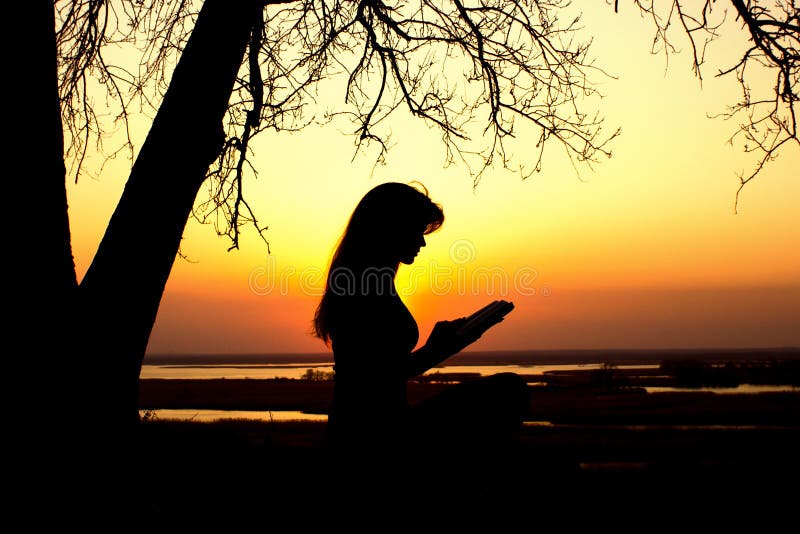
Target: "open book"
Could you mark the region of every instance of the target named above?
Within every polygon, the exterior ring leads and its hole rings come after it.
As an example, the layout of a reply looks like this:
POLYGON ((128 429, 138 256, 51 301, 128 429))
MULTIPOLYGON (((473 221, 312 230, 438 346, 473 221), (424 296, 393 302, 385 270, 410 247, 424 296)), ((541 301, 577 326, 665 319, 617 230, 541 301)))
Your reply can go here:
POLYGON ((475 330, 482 331, 514 309, 514 304, 508 301, 502 300, 496 300, 485 306, 469 316, 463 326, 458 330, 458 334, 462 335, 475 330))

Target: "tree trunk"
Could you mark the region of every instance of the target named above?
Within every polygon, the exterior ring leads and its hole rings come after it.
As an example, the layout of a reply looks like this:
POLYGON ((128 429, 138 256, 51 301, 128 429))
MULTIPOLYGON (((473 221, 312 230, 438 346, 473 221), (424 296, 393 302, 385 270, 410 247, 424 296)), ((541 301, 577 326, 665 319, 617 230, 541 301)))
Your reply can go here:
POLYGON ((15 50, 8 54, 5 73, 8 80, 17 80, 17 101, 6 106, 7 115, 6 159, 11 165, 4 175, 12 190, 6 192, 6 208, 17 216, 6 215, 7 233, 5 306, 12 319, 5 325, 4 355, 11 368, 6 374, 6 396, 11 423, 5 434, 8 463, 6 482, 13 490, 12 513, 42 514, 38 504, 56 494, 64 458, 62 443, 55 437, 66 435, 69 417, 56 412, 73 384, 63 378, 69 365, 68 350, 71 328, 65 318, 72 316, 77 284, 72 255, 65 183, 64 144, 58 88, 54 9, 52 1, 16 2, 9 17, 25 21, 25 51, 15 50))
MULTIPOLYGON (((62 402, 67 387, 60 378, 67 366, 65 352, 72 331, 66 319, 72 314, 77 287, 75 268, 72 255, 65 182, 64 143, 58 90, 54 11, 52 2, 21 2, 16 6, 20 20, 30 21, 29 35, 31 45, 24 54, 11 54, 12 61, 20 63, 8 69, 25 84, 25 113, 10 121, 14 134, 8 137, 8 161, 22 163, 21 167, 6 173, 12 188, 6 204, 18 212, 17 217, 9 218, 12 239, 7 266, 14 273, 8 275, 6 308, 12 313, 6 345, 11 352, 11 360, 20 368, 14 379, 21 392, 20 417, 28 422, 45 414, 41 410, 62 402)), ((20 105, 9 106, 13 115, 20 105)))
POLYGON ((10 483, 26 520, 48 515, 65 525, 71 519, 97 519, 122 510, 116 521, 130 520, 142 493, 136 483, 135 434, 128 432, 138 420, 137 394, 140 366, 161 298, 191 209, 210 162, 217 155, 223 141, 222 122, 253 23, 262 8, 254 1, 227 3, 223 0, 207 0, 176 68, 168 90, 89 271, 78 287, 72 255, 66 195, 63 136, 58 88, 53 2, 37 1, 14 4, 21 13, 13 18, 28 21, 26 54, 12 53, 8 71, 24 83, 24 105, 10 105, 15 130, 7 147, 8 159, 21 166, 7 176, 12 184, 9 203, 21 213, 10 219, 13 261, 10 335, 11 359, 19 371, 10 376, 18 404, 12 407, 10 483))
POLYGON ((11 54, 15 61, 21 62, 18 69, 13 69, 15 77, 25 82, 25 114, 13 122, 13 134, 6 139, 10 145, 9 160, 22 160, 24 167, 8 174, 9 180, 19 191, 9 194, 7 204, 20 211, 19 218, 12 220, 13 242, 12 253, 19 261, 10 262, 16 273, 8 278, 14 285, 12 308, 16 326, 10 332, 14 337, 19 336, 25 352, 31 356, 27 361, 34 369, 51 368, 64 360, 53 350, 65 344, 65 335, 68 331, 64 321, 77 290, 76 274, 72 254, 65 182, 64 143, 58 90, 54 10, 51 2, 25 2, 15 7, 23 11, 18 15, 31 22, 30 32, 31 45, 25 54, 11 54))
POLYGON ((222 0, 207 0, 202 8, 193 31, 172 77, 167 93, 134 165, 123 193, 92 263, 80 286, 82 337, 80 345, 95 373, 85 388, 85 400, 93 411, 101 407, 104 424, 127 426, 138 420, 137 391, 141 364, 163 291, 180 244, 185 225, 210 162, 218 155, 224 140, 222 122, 255 18, 260 15, 260 5, 254 1, 231 4, 222 0))

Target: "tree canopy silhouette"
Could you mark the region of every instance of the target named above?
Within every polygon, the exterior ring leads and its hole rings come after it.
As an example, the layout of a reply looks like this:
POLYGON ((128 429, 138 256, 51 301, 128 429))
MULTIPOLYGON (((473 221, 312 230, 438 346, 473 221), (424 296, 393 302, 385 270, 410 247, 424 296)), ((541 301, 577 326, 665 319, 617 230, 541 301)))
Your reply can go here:
MULTIPOLYGON (((262 2, 263 14, 254 25, 247 55, 237 78, 225 119, 227 139, 215 164, 208 170, 207 200, 195 214, 201 221, 213 221, 236 249, 241 226, 249 223, 262 230, 244 194, 244 175, 255 172, 246 161, 251 137, 265 129, 297 130, 312 122, 346 118, 358 145, 378 144, 381 161, 386 150, 387 121, 394 112, 409 113, 440 129, 449 162, 457 159, 467 164, 477 182, 490 164, 512 166, 526 176, 541 169, 544 146, 559 145, 578 162, 591 162, 610 154, 609 142, 620 130, 603 134, 602 120, 586 97, 597 94, 592 77, 606 75, 589 57, 590 36, 582 35, 580 14, 568 0, 419 1, 404 3, 376 1, 275 0, 262 2), (514 157, 505 147, 521 127, 536 134, 527 142, 531 157, 514 157), (337 99, 320 96, 320 83, 332 81, 324 89, 337 92, 337 99), (335 106, 321 111, 320 101, 335 106)), ((132 105, 158 106, 171 70, 191 32, 199 7, 196 3, 153 1, 132 4, 101 1, 57 3, 61 101, 73 171, 78 175, 92 139, 100 141, 107 125, 97 117, 87 96, 87 76, 102 84, 115 105, 114 118, 126 125, 132 105), (107 61, 104 51, 113 45, 139 46, 137 72, 107 61)), ((749 43, 735 64, 718 66, 717 76, 735 76, 742 88, 742 98, 717 115, 740 122, 730 140, 740 140, 756 158, 751 172, 740 175, 740 191, 786 143, 798 143, 795 110, 798 88, 798 9, 788 0, 757 2, 738 0, 695 3, 688 7, 674 0, 633 0, 633 4, 654 27, 653 51, 669 54, 685 43, 691 51, 694 72, 702 81, 707 52, 727 19, 733 17, 749 43), (756 93, 750 78, 766 67, 776 78, 771 94, 756 93)), ((121 147, 113 147, 109 156, 125 150, 134 155, 129 134, 121 147)))
MULTIPOLYGON (((719 2, 711 0, 686 4, 678 1, 634 0, 634 4, 653 24, 656 31, 652 49, 668 55, 678 50, 676 42, 685 41, 691 51, 694 74, 702 80, 706 64, 706 53, 720 34, 724 21, 733 17, 744 37, 745 47, 738 52, 738 58, 733 64, 717 66, 716 77, 732 76, 739 82, 742 94, 741 100, 728 105, 727 110, 717 113, 717 117, 739 121, 729 142, 741 141, 745 151, 756 156, 752 170, 739 176, 740 185, 736 193, 736 205, 743 187, 758 175, 766 164, 776 158, 780 149, 787 144, 800 145, 798 137, 796 106, 800 89, 800 10, 794 0, 732 0, 719 2), (751 80, 764 70, 774 81, 770 87, 761 87, 751 80)), ((619 0, 614 1, 615 10, 619 10, 619 0)))

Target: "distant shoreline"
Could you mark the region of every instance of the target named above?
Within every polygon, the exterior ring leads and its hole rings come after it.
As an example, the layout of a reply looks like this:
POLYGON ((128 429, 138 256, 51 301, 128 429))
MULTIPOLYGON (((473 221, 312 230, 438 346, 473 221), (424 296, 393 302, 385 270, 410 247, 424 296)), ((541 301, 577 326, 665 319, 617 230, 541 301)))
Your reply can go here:
MULTIPOLYGON (((480 351, 459 353, 445 361, 447 366, 486 365, 510 365, 533 364, 546 365, 590 363, 637 364, 656 364, 665 359, 680 359, 684 360, 697 359, 707 361, 733 361, 779 359, 800 359, 800 347, 772 347, 768 348, 718 349, 713 348, 693 349, 605 349, 480 351)), ((332 353, 269 353, 267 354, 147 354, 144 359, 144 365, 198 365, 243 364, 333 364, 332 353)))

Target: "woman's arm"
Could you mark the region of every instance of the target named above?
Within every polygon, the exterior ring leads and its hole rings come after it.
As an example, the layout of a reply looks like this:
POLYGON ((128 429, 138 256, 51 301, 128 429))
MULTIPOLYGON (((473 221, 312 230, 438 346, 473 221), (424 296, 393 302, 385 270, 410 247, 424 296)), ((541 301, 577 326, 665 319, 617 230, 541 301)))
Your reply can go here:
POLYGON ((434 367, 450 356, 442 353, 437 353, 426 344, 410 354, 406 371, 406 375, 407 379, 413 378, 422 374, 434 367))
POLYGON ((410 354, 406 371, 406 378, 412 378, 422 374, 463 349, 481 337, 486 330, 498 322, 502 321, 502 318, 481 329, 475 329, 467 333, 458 332, 467 319, 461 318, 452 321, 443 321, 437 322, 424 346, 410 354))
POLYGON ((406 378, 412 378, 422 374, 471 344, 481 337, 483 333, 496 324, 503 321, 503 317, 496 317, 485 322, 477 328, 461 330, 468 319, 463 317, 452 321, 443 321, 437 322, 424 346, 410 354, 406 371, 406 378))

